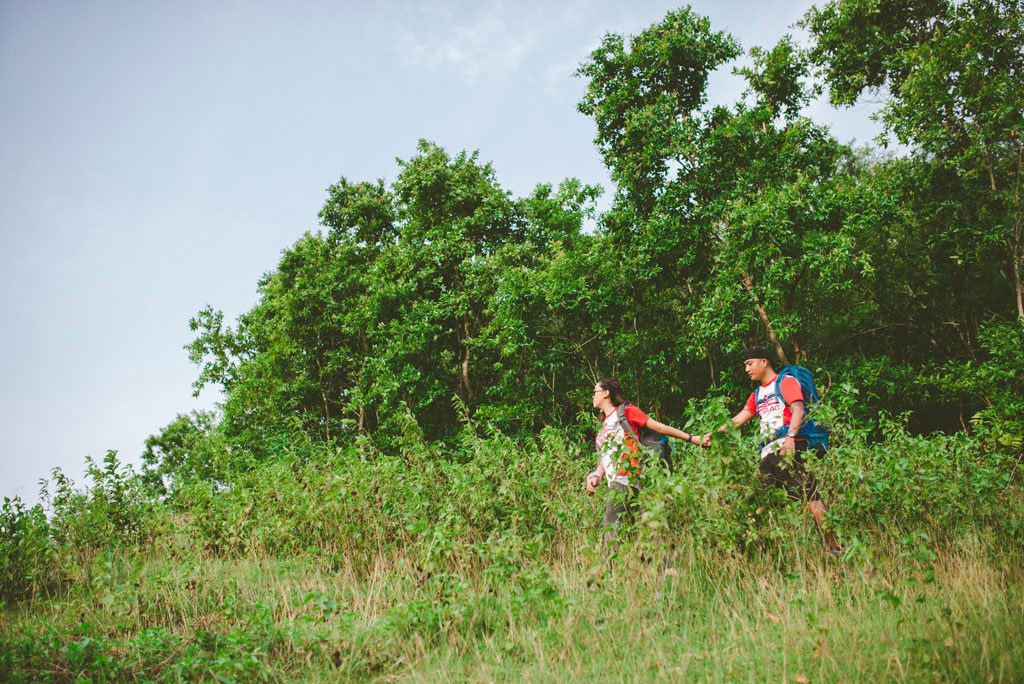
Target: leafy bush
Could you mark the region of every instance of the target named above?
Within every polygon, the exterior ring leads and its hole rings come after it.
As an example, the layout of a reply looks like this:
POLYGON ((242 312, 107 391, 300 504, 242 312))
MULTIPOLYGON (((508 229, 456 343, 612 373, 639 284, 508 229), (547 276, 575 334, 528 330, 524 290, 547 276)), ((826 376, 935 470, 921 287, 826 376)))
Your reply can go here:
POLYGON ((116 451, 111 450, 104 456, 102 468, 90 457, 86 457, 88 478, 92 484, 79 491, 74 488, 74 482, 58 468, 54 469, 52 480, 44 484, 41 494, 52 510, 52 528, 54 540, 75 557, 89 560, 100 550, 112 545, 128 545, 145 543, 153 533, 155 503, 150 493, 129 465, 123 465, 118 461, 116 451))
MULTIPOLYGON (((216 555, 262 557, 296 555, 320 558, 334 567, 367 567, 375 557, 403 555, 424 574, 472 568, 501 576, 537 558, 550 558, 578 542, 580 529, 592 533, 594 548, 599 546, 601 496, 591 500, 582 494, 582 476, 595 465, 591 447, 580 439, 578 429, 547 429, 536 438, 515 439, 469 419, 463 410, 463 430, 446 444, 425 442, 414 418, 406 412, 402 429, 384 449, 366 437, 341 446, 319 447, 304 443, 242 474, 223 487, 199 480, 180 488, 170 504, 184 540, 216 555)), ((817 415, 832 426, 832 448, 822 457, 808 459, 828 506, 830 523, 842 534, 860 534, 867 527, 900 535, 920 528, 939 540, 953 536, 962 525, 985 526, 1016 539, 1019 532, 1000 509, 1018 498, 1020 477, 1013 453, 987 450, 978 439, 960 433, 922 437, 909 432, 904 418, 866 422, 857 415, 858 393, 849 386, 835 387, 817 415)), ((676 472, 670 476, 651 467, 639 501, 642 513, 637 541, 684 547, 736 550, 797 549, 816 534, 802 505, 787 503, 783 493, 758 484, 756 429, 717 437, 709 451, 689 445, 676 445, 676 472)), ((689 431, 697 432, 728 420, 728 401, 691 402, 689 431)))
POLYGON ((405 445, 397 455, 386 454, 364 439, 343 448, 324 449, 315 459, 300 459, 289 453, 240 477, 219 493, 209 483, 194 483, 181 489, 172 503, 195 541, 214 554, 271 556, 281 554, 320 555, 340 562, 372 556, 389 549, 414 549, 417 560, 430 568, 442 567, 449 561, 479 565, 491 556, 493 546, 511 534, 518 542, 539 538, 556 547, 577 531, 587 518, 578 489, 590 461, 558 431, 545 431, 538 439, 518 442, 498 433, 480 437, 471 424, 463 431, 455 451, 424 442, 410 415, 404 432, 395 438, 405 445))
POLYGON ((0 600, 6 601, 34 595, 55 580, 56 570, 59 563, 56 545, 51 535, 51 528, 41 505, 26 508, 19 498, 12 500, 5 497, 0 517, 0 600))
POLYGON ((108 451, 101 467, 87 457, 87 477, 93 482, 83 490, 75 490, 73 481, 59 469, 54 469, 52 479, 43 484, 41 495, 52 515, 48 519, 43 503, 27 509, 21 501, 5 499, 0 520, 0 596, 5 600, 35 595, 38 591, 57 582, 63 569, 80 565, 88 567, 98 552, 111 546, 142 544, 154 534, 154 501, 130 467, 120 465, 114 451, 108 451))

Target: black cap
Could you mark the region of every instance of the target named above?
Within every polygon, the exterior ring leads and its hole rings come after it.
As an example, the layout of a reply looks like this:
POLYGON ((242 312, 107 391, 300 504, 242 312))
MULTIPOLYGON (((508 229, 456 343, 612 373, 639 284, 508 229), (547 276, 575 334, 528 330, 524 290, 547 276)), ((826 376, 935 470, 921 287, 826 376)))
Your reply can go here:
POLYGON ((754 359, 765 359, 770 361, 770 357, 767 348, 761 345, 756 345, 747 349, 744 355, 743 361, 754 359))

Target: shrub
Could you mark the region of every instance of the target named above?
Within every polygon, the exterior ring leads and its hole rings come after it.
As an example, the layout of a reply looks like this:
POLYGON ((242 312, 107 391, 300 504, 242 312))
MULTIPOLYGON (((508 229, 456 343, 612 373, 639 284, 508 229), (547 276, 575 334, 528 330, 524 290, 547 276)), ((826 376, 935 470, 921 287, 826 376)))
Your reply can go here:
POLYGON ((54 540, 51 535, 51 528, 41 505, 26 508, 18 497, 12 500, 5 497, 0 515, 0 600, 8 601, 34 595, 55 581, 58 562, 54 540))
POLYGON ((128 545, 144 543, 153 534, 154 514, 154 501, 130 465, 123 465, 118 461, 116 451, 110 450, 104 458, 102 468, 87 456, 87 476, 93 483, 82 490, 75 490, 73 481, 57 468, 53 472, 53 479, 43 485, 42 496, 52 507, 51 525, 56 542, 73 553, 76 558, 88 561, 100 550, 111 545, 128 545))

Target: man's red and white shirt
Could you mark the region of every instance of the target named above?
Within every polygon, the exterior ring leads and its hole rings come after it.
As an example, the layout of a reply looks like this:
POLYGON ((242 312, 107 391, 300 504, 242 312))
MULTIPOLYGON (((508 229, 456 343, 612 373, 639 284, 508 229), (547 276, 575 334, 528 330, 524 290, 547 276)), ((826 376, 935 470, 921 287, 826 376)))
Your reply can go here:
POLYGON ((767 442, 761 451, 761 459, 781 448, 786 436, 773 439, 778 430, 790 424, 792 415, 789 405, 796 401, 804 401, 802 389, 798 380, 792 376, 784 376, 779 387, 782 397, 778 396, 775 391, 777 375, 755 390, 746 401, 745 410, 758 415, 761 421, 760 428, 762 440, 767 442))

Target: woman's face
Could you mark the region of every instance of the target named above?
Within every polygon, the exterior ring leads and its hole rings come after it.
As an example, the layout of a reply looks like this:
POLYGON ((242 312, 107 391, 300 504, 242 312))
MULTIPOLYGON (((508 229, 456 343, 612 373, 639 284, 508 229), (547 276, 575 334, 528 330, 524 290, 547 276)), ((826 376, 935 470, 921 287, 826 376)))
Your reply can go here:
POLYGON ((593 401, 593 407, 598 408, 609 395, 610 391, 601 387, 600 384, 596 384, 594 388, 593 401))

